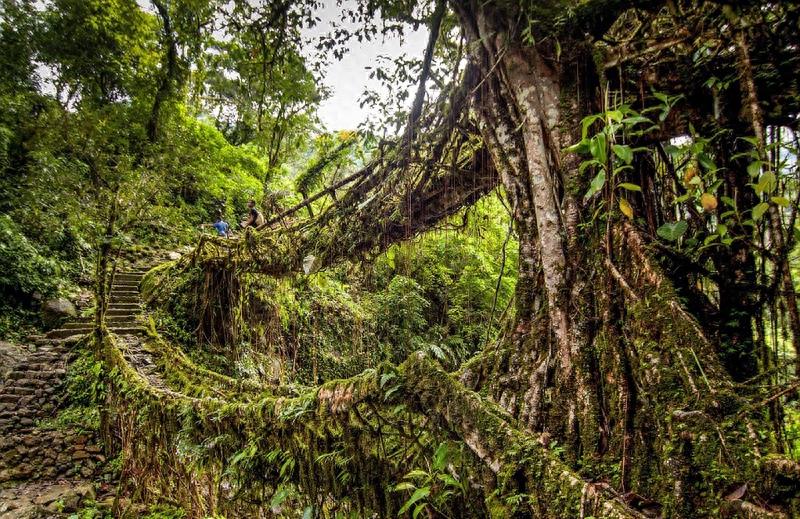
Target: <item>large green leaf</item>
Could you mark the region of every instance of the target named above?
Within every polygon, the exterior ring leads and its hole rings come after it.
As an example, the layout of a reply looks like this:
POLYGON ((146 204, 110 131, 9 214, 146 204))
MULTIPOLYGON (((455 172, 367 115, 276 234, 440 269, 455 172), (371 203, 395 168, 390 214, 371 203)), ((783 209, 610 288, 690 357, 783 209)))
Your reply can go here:
POLYGON ((686 221, 681 220, 673 223, 667 223, 658 228, 657 231, 658 236, 666 240, 674 242, 682 237, 688 229, 688 225, 686 221))
POLYGON ((591 182, 589 188, 585 194, 583 199, 587 200, 590 199, 593 195, 602 189, 604 185, 606 180, 606 176, 605 171, 600 171, 591 182))
POLYGON ((752 216, 754 220, 758 220, 762 218, 762 217, 769 207, 769 203, 764 202, 755 206, 752 211, 752 216))
POLYGON ((406 501, 398 512, 398 516, 404 514, 409 508, 422 499, 426 498, 430 493, 430 487, 424 487, 416 490, 408 500, 406 501))
POLYGON ((614 144, 612 148, 615 155, 625 162, 626 164, 630 164, 633 159, 633 152, 630 146, 624 145, 614 144))

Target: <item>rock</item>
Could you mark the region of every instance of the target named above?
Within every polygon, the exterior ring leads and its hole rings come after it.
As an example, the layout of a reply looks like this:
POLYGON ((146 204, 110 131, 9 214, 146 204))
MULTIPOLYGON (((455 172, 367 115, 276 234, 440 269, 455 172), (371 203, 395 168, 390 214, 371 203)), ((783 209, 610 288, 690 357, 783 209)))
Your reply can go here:
POLYGON ((72 458, 75 460, 79 460, 88 458, 89 454, 85 451, 81 450, 78 450, 72 454, 72 458))
POLYGON ((42 321, 46 328, 50 329, 58 327, 65 319, 71 318, 77 316, 77 311, 72 302, 65 298, 59 297, 47 301, 42 305, 41 312, 42 321))
POLYGON ((24 463, 17 466, 14 472, 13 477, 18 478, 30 477, 34 472, 34 467, 27 463, 24 463))
POLYGON ((169 260, 176 260, 180 259, 181 255, 180 253, 172 251, 174 252, 168 252, 167 256, 169 260))
POLYGON ((88 483, 86 484, 77 486, 69 490, 62 495, 60 499, 63 512, 72 512, 76 511, 81 503, 82 502, 87 499, 95 499, 95 494, 93 484, 88 483))
POLYGON ((22 359, 26 352, 23 346, 10 342, 0 341, 0 375, 0 379, 5 379, 5 374, 10 371, 15 364, 22 359))
POLYGON ((92 291, 84 289, 81 289, 74 299, 77 307, 82 309, 88 307, 92 304, 94 296, 92 291))
POLYGON ((46 506, 56 501, 72 489, 71 485, 67 484, 57 484, 46 489, 32 500, 34 503, 39 505, 46 506))

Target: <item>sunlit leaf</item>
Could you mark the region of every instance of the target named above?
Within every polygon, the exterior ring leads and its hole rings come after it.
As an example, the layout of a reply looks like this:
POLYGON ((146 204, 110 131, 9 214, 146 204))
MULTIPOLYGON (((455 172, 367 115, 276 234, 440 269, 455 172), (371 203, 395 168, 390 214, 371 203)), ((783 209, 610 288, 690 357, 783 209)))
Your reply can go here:
POLYGON ((713 195, 709 193, 704 193, 701 195, 700 202, 702 207, 704 211, 708 212, 712 212, 716 210, 718 203, 717 198, 713 195))
POLYGON ((612 147, 614 154, 622 160, 627 164, 631 163, 633 159, 633 152, 629 146, 625 145, 614 144, 612 147))
POLYGON ((619 209, 624 215, 630 219, 633 219, 634 212, 633 209, 627 200, 623 198, 620 198, 619 203, 619 209))
POLYGON ((598 161, 605 164, 607 161, 606 147, 607 143, 606 136, 602 133, 597 133, 589 142, 589 149, 592 156, 598 161))
POLYGON ((426 498, 430 493, 430 487, 423 487, 425 488, 420 488, 415 491, 410 498, 406 501, 398 512, 398 516, 404 514, 409 508, 422 499, 426 498))
POLYGON ((760 220, 769 207, 769 203, 763 202, 754 207, 752 211, 753 219, 757 221, 760 220))
POLYGON ((606 180, 606 176, 604 171, 600 171, 594 178, 591 182, 589 188, 584 196, 584 200, 588 200, 595 194, 602 189, 604 185, 606 180))

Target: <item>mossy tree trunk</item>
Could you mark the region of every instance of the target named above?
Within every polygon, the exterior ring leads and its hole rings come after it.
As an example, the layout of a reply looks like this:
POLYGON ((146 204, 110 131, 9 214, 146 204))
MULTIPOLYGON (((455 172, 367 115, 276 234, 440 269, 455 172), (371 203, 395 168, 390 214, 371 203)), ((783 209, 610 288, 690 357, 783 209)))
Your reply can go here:
MULTIPOLYGON (((580 39, 523 41, 524 16, 515 5, 474 1, 452 3, 466 34, 472 62, 482 73, 474 104, 482 135, 512 203, 520 244, 520 271, 515 332, 507 345, 501 345, 492 365, 479 374, 466 371, 463 380, 488 389, 494 399, 533 432, 543 433, 564 448, 565 457, 588 476, 613 474, 616 489, 645 495, 659 502, 671 516, 687 516, 712 509, 720 491, 713 479, 751 475, 762 441, 754 438, 763 414, 743 412, 741 401, 733 394, 731 378, 699 324, 680 305, 671 284, 651 262, 637 231, 615 222, 611 216, 593 221, 592 209, 581 199, 589 178, 581 178, 578 159, 562 150, 579 139, 582 118, 601 109, 595 102, 598 80, 588 48, 580 39), (731 443, 746 439, 750 444, 735 455, 730 452, 731 443), (748 418, 735 424, 728 421, 737 413, 748 418)), ((745 276, 752 259, 745 250, 729 259, 733 277, 745 276)), ((740 329, 724 330, 729 336, 746 341, 740 329)))

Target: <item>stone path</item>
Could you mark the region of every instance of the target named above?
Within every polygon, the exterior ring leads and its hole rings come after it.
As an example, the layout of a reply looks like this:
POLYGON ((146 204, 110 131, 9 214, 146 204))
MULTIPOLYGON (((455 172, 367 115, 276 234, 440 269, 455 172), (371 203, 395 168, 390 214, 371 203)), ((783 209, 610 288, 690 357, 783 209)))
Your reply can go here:
POLYGON ((93 481, 80 480, 36 481, 26 482, 11 488, 0 489, 0 519, 25 519, 56 518, 61 517, 66 513, 75 512, 88 499, 96 499, 109 507, 113 502, 113 487, 107 486, 100 489, 104 496, 98 497, 93 481))
MULTIPOLYGON (((71 346, 93 330, 93 320, 80 317, 43 336, 33 337, 33 350, 18 359, 0 383, 0 483, 4 488, 0 488, 0 519, 31 517, 58 517, 58 511, 73 511, 81 500, 94 495, 94 485, 91 479, 105 460, 103 450, 95 434, 83 434, 68 430, 45 430, 37 425, 42 420, 56 417, 65 404, 64 384, 68 365, 76 356, 71 346)), ((145 332, 140 320, 141 308, 139 286, 145 271, 138 269, 116 273, 112 288, 106 322, 110 330, 119 340, 141 345, 137 337, 145 332)))

